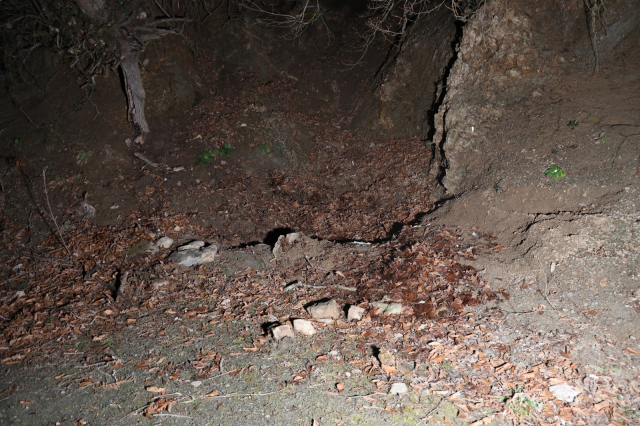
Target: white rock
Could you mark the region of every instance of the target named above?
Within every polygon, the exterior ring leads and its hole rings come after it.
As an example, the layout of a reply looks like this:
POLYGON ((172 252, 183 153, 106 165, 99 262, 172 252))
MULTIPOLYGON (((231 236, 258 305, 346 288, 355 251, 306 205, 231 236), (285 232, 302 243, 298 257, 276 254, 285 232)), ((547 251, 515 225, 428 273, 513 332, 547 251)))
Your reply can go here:
POLYGON ((353 305, 349 307, 347 315, 347 319, 350 321, 353 320, 360 320, 362 317, 366 309, 353 305))
POLYGON ((168 280, 164 279, 160 279, 153 282, 153 287, 156 289, 158 289, 168 284, 168 280))
POLYGON ((317 333, 313 325, 310 321, 302 319, 294 319, 293 322, 293 329, 297 332, 307 336, 311 336, 317 333))
POLYGON ((169 237, 165 237, 167 236, 161 238, 154 244, 158 247, 166 249, 170 248, 174 241, 174 240, 169 237))
POLYGON ((196 388, 200 386, 201 386, 202 382, 203 381, 193 381, 192 380, 191 385, 196 388))
POLYGON ((384 310, 382 311, 386 310, 389 305, 387 303, 379 302, 373 302, 371 303, 374 307, 384 310))
POLYGON ((199 249, 205 246, 205 242, 204 241, 196 240, 182 246, 178 247, 178 251, 183 251, 188 250, 199 249))
POLYGON ((274 246, 273 250, 273 254, 276 258, 285 251, 287 247, 303 237, 301 233, 292 233, 280 236, 274 246))
POLYGON ((168 259, 184 266, 191 266, 211 262, 213 262, 217 253, 217 245, 211 245, 200 250, 195 249, 173 252, 168 259))
POLYGON ((390 303, 386 309, 384 309, 384 312, 390 315, 397 314, 401 314, 402 310, 402 304, 398 303, 392 303, 391 305, 390 303))
POLYGON ((574 400, 581 392, 569 385, 565 384, 549 386, 549 390, 556 398, 561 400, 565 402, 573 402, 574 400))
POLYGON ((393 383, 390 389, 390 393, 396 395, 403 395, 407 393, 408 392, 408 388, 406 384, 404 383, 393 383))
POLYGON ((271 330, 273 336, 276 340, 280 340, 286 337, 295 338, 293 331, 290 325, 286 324, 287 325, 282 325, 275 327, 271 330))
POLYGON ((317 319, 329 319, 327 318, 335 319, 339 318, 340 314, 337 304, 335 300, 328 300, 330 301, 315 304, 306 308, 312 318, 317 319))

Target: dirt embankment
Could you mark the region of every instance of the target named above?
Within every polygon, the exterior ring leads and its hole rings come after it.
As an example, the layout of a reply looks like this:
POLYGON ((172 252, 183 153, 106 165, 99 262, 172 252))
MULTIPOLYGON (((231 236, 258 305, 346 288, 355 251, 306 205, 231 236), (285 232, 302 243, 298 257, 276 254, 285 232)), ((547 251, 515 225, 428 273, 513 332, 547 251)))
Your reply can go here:
POLYGON ((2 260, 0 296, 1 421, 21 424, 135 424, 151 420, 165 424, 552 424, 637 424, 640 395, 638 380, 640 221, 638 214, 640 102, 637 7, 627 2, 607 2, 605 26, 595 28, 600 68, 593 74, 594 54, 582 2, 488 0, 466 24, 456 24, 444 9, 417 24, 399 46, 371 45, 364 58, 340 19, 362 11, 335 9, 327 28, 313 27, 295 43, 214 15, 189 44, 167 38, 148 49, 143 76, 149 91, 150 136, 145 147, 127 148, 126 102, 116 75, 99 81, 90 99, 73 85, 70 70, 46 56, 34 57, 32 67, 43 91, 28 83, 3 102, 9 113, 2 123, 2 260), (218 247, 216 262, 186 268, 169 260, 170 253, 195 240, 218 247), (298 319, 310 320, 316 334, 275 339, 272 329, 298 319), (339 309, 332 320, 312 317, 310 305, 332 299, 339 309), (347 316, 353 307, 363 309, 360 319, 347 316), (163 236, 172 240, 165 249, 156 244, 163 236))

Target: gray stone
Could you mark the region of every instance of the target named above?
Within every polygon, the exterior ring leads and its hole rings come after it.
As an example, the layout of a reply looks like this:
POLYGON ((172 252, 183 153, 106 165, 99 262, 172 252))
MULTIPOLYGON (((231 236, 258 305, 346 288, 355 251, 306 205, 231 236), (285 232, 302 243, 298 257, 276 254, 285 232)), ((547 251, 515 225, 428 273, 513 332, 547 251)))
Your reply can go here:
POLYGON ((291 339, 295 338, 293 331, 290 325, 286 324, 287 325, 280 325, 276 327, 274 327, 271 331, 274 338, 279 341, 280 340, 286 337, 293 338, 291 339))
POLYGON ((157 247, 166 249, 170 248, 174 241, 172 238, 164 236, 165 237, 160 238, 155 244, 157 247))
POLYGON ((313 319, 335 319, 339 318, 340 314, 337 304, 335 300, 331 300, 326 302, 318 303, 308 307, 307 310, 313 319))
POLYGON ((213 262, 217 253, 217 245, 211 245, 201 249, 192 249, 174 252, 169 256, 169 260, 185 266, 191 266, 211 262, 213 262))
POLYGON ((273 250, 273 254, 275 258, 284 251, 285 251, 287 247, 291 245, 296 241, 302 238, 304 236, 300 233, 292 233, 280 236, 274 246, 273 250))
POLYGON ((396 314, 400 314, 402 311, 402 305, 399 303, 391 303, 384 311, 384 312, 390 315, 396 314))
POLYGON ((556 398, 569 403, 573 402, 574 400, 581 392, 577 390, 571 386, 566 384, 559 385, 549 386, 549 390, 556 398))
POLYGON ((390 389, 390 393, 396 395, 403 395, 407 393, 408 393, 408 388, 406 384, 404 383, 393 383, 390 389))
POLYGON ((347 318, 349 321, 354 320, 360 320, 362 317, 366 309, 353 305, 349 307, 347 314, 347 318))
POLYGON ((203 241, 197 240, 186 244, 179 247, 178 246, 178 251, 183 251, 188 250, 199 249, 205 246, 205 242, 203 241))
POLYGON ((297 332, 307 336, 311 336, 317 333, 313 325, 310 321, 302 319, 294 319, 293 322, 293 329, 297 332))
POLYGON ((168 280, 164 279, 158 279, 160 280, 155 280, 153 283, 153 287, 156 289, 158 289, 168 284, 168 280))
POLYGON ((384 310, 382 311, 386 310, 389 305, 389 304, 381 302, 374 302, 370 304, 377 308, 384 310))

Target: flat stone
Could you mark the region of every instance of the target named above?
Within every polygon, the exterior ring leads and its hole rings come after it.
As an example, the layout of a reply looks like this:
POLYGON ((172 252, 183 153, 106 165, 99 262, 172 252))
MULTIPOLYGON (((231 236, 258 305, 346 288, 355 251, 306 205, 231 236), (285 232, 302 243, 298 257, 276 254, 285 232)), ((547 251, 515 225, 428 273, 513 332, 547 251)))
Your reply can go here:
POLYGON ((362 317, 366 309, 353 305, 349 307, 347 314, 347 318, 349 321, 354 320, 360 320, 362 317))
POLYGON ((396 314, 400 314, 402 311, 402 304, 398 303, 392 303, 391 305, 390 303, 386 309, 384 309, 384 312, 390 315, 396 314))
POLYGON ((566 384, 559 385, 549 386, 549 390, 556 398, 569 403, 573 402, 574 400, 581 392, 577 390, 571 386, 566 384))
POLYGON ((328 300, 330 301, 315 304, 306 308, 312 318, 317 319, 335 319, 339 318, 340 314, 337 304, 335 300, 328 300))
POLYGON ((303 238, 303 234, 299 233, 288 233, 290 234, 280 236, 274 246, 273 251, 273 255, 277 258, 279 254, 283 253, 287 248, 287 247, 291 245, 296 241, 303 238))
POLYGON ((313 325, 310 321, 302 319, 294 319, 293 322, 293 329, 297 332, 304 335, 309 336, 315 335, 316 331, 313 325))
POLYGON ((211 245, 201 249, 192 249, 174 252, 169 256, 169 260, 185 266, 191 266, 211 262, 213 262, 217 253, 217 245, 211 245))
POLYGON ((389 305, 389 304, 381 302, 372 302, 371 305, 384 311, 385 310, 386 310, 389 305))
POLYGON ((287 325, 282 325, 275 327, 271 330, 273 337, 278 341, 286 337, 295 338, 293 331, 290 325, 286 324, 287 325))
POLYGON ((165 237, 160 238, 155 244, 157 247, 166 249, 170 248, 174 241, 172 238, 164 236, 165 237))
POLYGON ((200 240, 196 240, 188 243, 179 247, 178 246, 178 251, 184 251, 188 250, 199 249, 205 246, 205 242, 200 240))
POLYGON ((406 384, 404 383, 393 383, 391 386, 390 390, 390 394, 399 395, 403 395, 407 393, 408 393, 408 388, 406 384))
POLYGON ((384 348, 380 348, 378 355, 378 359, 382 365, 391 366, 395 366, 396 361, 395 357, 388 349, 384 348))
POLYGON ((160 279, 153 282, 153 287, 156 289, 158 289, 168 284, 168 280, 164 279, 160 279))

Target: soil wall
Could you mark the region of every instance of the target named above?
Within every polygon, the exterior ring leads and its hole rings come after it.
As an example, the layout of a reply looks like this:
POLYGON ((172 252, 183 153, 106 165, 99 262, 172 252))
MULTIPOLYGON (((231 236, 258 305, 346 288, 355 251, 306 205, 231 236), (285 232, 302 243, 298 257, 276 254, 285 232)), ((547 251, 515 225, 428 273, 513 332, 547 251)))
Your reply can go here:
POLYGON ((425 139, 431 128, 432 109, 441 91, 443 78, 454 57, 457 27, 454 17, 447 8, 440 8, 417 21, 397 47, 390 52, 388 59, 379 71, 369 90, 369 94, 365 95, 354 117, 353 127, 359 130, 365 130, 381 138, 404 138, 418 136, 425 139))
MULTIPOLYGON (((458 56, 447 81, 447 92, 435 118, 436 167, 435 171, 449 194, 457 194, 473 187, 500 157, 502 141, 486 131, 512 106, 536 95, 536 90, 547 82, 567 73, 577 71, 590 79, 594 69, 594 58, 587 19, 583 2, 578 0, 568 1, 552 0, 522 1, 489 0, 464 27, 463 36, 458 48, 458 56)), ((602 22, 598 21, 596 35, 600 65, 606 67, 607 62, 618 60, 621 54, 617 47, 625 45, 631 33, 636 30, 640 8, 636 1, 607 2, 602 22)))

